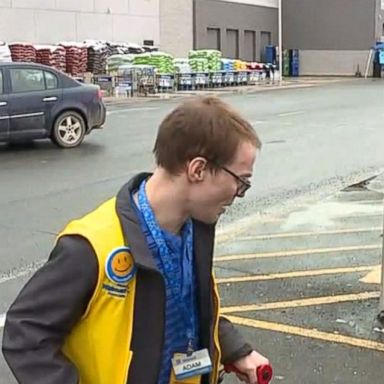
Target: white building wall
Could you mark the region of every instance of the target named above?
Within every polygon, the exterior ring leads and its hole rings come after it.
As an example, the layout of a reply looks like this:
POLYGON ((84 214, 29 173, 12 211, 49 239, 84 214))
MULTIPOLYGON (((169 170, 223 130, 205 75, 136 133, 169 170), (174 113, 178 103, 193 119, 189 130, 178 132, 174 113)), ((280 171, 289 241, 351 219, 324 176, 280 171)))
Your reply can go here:
POLYGON ((160 0, 160 49, 170 53, 177 57, 184 57, 188 54, 189 50, 193 48, 193 0, 160 0))
POLYGON ((140 44, 145 40, 153 40, 156 46, 160 44, 160 0, 0 0, 0 41, 28 41, 34 43, 56 43, 63 40, 82 41, 86 39, 99 39, 126 42, 134 42, 140 44))

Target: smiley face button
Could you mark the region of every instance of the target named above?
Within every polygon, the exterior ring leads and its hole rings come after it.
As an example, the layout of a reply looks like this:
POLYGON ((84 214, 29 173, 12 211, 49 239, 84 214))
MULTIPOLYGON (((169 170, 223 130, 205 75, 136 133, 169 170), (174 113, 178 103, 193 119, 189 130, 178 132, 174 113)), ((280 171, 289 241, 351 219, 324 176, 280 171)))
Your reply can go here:
POLYGON ((105 267, 105 271, 108 278, 111 281, 118 284, 127 284, 134 276, 136 272, 136 268, 134 262, 132 254, 129 247, 124 247, 115 248, 108 256, 106 260, 105 267))

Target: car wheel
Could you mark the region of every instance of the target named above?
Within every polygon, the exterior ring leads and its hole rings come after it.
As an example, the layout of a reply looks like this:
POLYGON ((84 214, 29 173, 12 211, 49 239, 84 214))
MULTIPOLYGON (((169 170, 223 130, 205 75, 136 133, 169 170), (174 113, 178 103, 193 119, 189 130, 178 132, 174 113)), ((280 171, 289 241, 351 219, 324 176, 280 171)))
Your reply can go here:
POLYGON ((59 146, 63 148, 72 148, 76 147, 81 144, 84 138, 86 131, 86 127, 85 122, 82 116, 76 112, 72 111, 68 111, 61 114, 56 120, 53 128, 51 137, 53 142, 59 146))

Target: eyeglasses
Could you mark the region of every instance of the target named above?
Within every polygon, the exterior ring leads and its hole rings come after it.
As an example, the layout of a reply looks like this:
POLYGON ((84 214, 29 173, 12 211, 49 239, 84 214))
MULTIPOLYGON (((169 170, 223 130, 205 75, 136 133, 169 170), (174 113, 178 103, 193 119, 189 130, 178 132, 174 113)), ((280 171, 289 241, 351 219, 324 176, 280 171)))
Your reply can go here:
POLYGON ((244 196, 247 191, 251 188, 251 183, 247 180, 240 176, 239 176, 227 168, 223 166, 217 166, 235 178, 238 183, 237 196, 241 196, 240 197, 244 196))

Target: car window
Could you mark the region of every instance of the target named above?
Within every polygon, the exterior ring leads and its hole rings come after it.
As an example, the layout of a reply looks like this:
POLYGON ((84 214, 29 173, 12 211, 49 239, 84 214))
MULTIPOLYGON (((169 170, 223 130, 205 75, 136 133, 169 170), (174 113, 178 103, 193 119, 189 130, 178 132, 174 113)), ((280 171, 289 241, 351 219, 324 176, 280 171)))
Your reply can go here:
POLYGON ((45 90, 45 85, 43 72, 42 70, 22 68, 11 68, 10 71, 11 83, 13 92, 25 92, 38 91, 45 90))
POLYGON ((0 94, 3 94, 4 90, 3 92, 3 74, 1 69, 0 72, 0 94))
POLYGON ((49 89, 54 89, 58 88, 58 80, 56 76, 52 73, 50 72, 46 72, 46 71, 44 72, 46 83, 46 88, 49 89))

